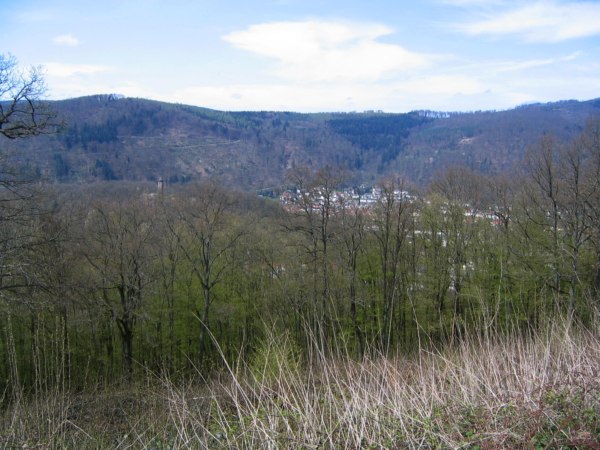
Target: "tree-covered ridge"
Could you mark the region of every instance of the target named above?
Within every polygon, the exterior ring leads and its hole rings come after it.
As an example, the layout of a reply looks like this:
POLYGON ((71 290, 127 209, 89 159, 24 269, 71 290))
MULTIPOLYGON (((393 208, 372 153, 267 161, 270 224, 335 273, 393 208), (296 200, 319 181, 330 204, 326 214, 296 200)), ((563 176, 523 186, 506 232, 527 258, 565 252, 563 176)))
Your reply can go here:
POLYGON ((401 147, 402 140, 410 134, 412 128, 420 125, 431 120, 416 113, 391 115, 382 113, 380 114, 366 115, 350 114, 343 116, 338 116, 329 120, 328 123, 336 132, 348 138, 352 143, 357 145, 364 150, 373 149, 377 150, 392 147, 401 147))
POLYGON ((66 182, 82 182, 112 179, 135 181, 164 179, 171 183, 214 177, 231 186, 254 190, 284 186, 289 170, 300 165, 317 169, 328 165, 347 171, 355 184, 372 183, 381 175, 396 173, 420 185, 426 184, 439 171, 450 165, 465 165, 479 172, 492 174, 511 169, 545 132, 552 132, 561 140, 570 140, 584 128, 586 117, 599 111, 596 102, 564 102, 542 105, 531 105, 508 111, 442 114, 419 112, 406 114, 364 113, 303 114, 288 112, 224 112, 203 108, 107 95, 87 97, 51 103, 67 126, 56 136, 43 136, 23 142, 4 144, 4 148, 13 153, 13 163, 48 179, 66 182))
POLYGON ((403 151, 406 139, 415 128, 431 120, 417 113, 403 114, 389 115, 385 114, 361 115, 350 114, 346 116, 339 116, 328 121, 329 125, 339 134, 361 149, 361 156, 352 169, 360 169, 365 163, 369 164, 370 160, 377 163, 377 173, 384 173, 387 165, 396 159, 399 154, 403 151))

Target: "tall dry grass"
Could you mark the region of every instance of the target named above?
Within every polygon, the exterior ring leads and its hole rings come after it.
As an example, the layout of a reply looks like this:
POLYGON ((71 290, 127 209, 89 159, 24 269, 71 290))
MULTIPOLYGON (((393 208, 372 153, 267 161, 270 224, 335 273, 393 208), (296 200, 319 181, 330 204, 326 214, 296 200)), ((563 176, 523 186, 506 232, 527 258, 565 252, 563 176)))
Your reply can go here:
POLYGON ((306 448, 600 448, 600 331, 572 327, 568 322, 557 322, 543 332, 481 338, 471 335, 452 348, 432 351, 423 350, 410 357, 372 357, 358 362, 345 357, 325 359, 317 366, 307 368, 298 363, 293 345, 284 335, 273 335, 265 341, 259 356, 247 367, 232 367, 218 379, 204 385, 176 386, 167 379, 149 377, 148 384, 127 390, 69 395, 59 403, 34 398, 26 405, 16 405, 4 412, 1 445, 94 448, 306 448), (34 426, 41 421, 49 426, 34 426))

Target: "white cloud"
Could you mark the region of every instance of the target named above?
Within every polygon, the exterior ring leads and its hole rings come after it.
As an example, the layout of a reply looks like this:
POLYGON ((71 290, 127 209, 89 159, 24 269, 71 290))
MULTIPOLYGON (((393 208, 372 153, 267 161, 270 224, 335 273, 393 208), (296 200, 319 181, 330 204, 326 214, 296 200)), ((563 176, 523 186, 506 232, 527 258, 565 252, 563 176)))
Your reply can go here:
POLYGON ((273 59, 278 62, 275 74, 287 79, 305 82, 334 82, 359 80, 368 81, 375 81, 391 74, 404 72, 423 67, 428 64, 428 56, 411 52, 398 45, 377 42, 378 38, 391 34, 393 30, 383 25, 371 24, 355 24, 336 22, 313 21, 301 22, 277 22, 254 25, 242 31, 236 31, 224 36, 223 39, 238 48, 273 59))
POLYGON ((61 78, 82 75, 90 75, 110 71, 111 68, 99 65, 81 64, 69 64, 53 62, 43 64, 47 76, 61 78))
POLYGON ((500 72, 516 72, 559 64, 562 64, 576 60, 581 53, 582 52, 574 52, 573 54, 558 58, 536 59, 517 61, 505 61, 486 64, 484 63, 480 64, 480 68, 497 73, 500 72))
POLYGON ((597 72, 572 67, 565 69, 569 76, 565 77, 560 62, 572 59, 578 55, 569 55, 561 58, 517 61, 492 61, 428 72, 424 71, 378 83, 371 83, 352 80, 335 83, 308 83, 283 81, 273 84, 264 83, 214 84, 190 86, 172 91, 160 91, 154 98, 227 110, 283 110, 305 112, 382 110, 390 112, 404 112, 421 109, 428 109, 444 111, 507 109, 523 103, 553 101, 570 98, 583 100, 595 97, 600 89, 600 80, 595 76, 597 72), (522 71, 543 70, 543 76, 523 76, 522 71))
POLYGON ((79 44, 79 40, 77 38, 70 34, 64 34, 66 35, 62 35, 56 36, 53 40, 53 42, 58 45, 68 46, 73 47, 77 46, 79 44))
POLYGON ((201 105, 218 109, 235 110, 282 110, 306 112, 343 111, 380 109, 392 112, 402 112, 417 109, 433 109, 447 107, 451 104, 450 99, 457 95, 475 96, 484 93, 487 88, 479 79, 460 75, 419 76, 411 80, 375 84, 371 83, 349 82, 330 84, 281 83, 276 85, 262 84, 250 84, 198 86, 183 88, 171 93, 167 92, 162 93, 163 99, 177 102, 201 105))
POLYGON ((600 3, 592 2, 574 2, 562 4, 554 1, 538 1, 532 4, 494 15, 490 15, 483 20, 465 24, 459 25, 458 29, 470 35, 521 35, 528 41, 543 42, 558 42, 566 40, 591 36, 600 34, 600 3))

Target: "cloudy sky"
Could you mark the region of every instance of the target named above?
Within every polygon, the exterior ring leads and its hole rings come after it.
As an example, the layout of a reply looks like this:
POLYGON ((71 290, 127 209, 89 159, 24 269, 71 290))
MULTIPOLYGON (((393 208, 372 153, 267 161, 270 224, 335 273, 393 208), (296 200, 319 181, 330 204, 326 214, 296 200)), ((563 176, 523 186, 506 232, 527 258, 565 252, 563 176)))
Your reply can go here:
POLYGON ((549 0, 207 0, 0 0, 0 53, 14 55, 23 66, 43 66, 50 99, 60 99, 99 93, 110 93, 231 110, 352 111, 377 110, 400 112, 421 109, 448 111, 504 109, 527 103, 574 99, 583 100, 600 97, 600 1, 549 0))

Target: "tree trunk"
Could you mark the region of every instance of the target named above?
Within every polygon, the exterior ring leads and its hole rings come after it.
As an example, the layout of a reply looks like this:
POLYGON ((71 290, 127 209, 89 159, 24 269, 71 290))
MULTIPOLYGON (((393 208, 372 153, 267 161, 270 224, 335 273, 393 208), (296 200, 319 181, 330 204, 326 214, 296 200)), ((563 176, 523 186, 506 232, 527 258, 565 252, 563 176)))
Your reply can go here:
POLYGON ((133 379, 133 366, 132 362, 133 358, 133 332, 132 325, 129 320, 125 319, 119 319, 118 322, 122 341, 123 361, 126 379, 130 384, 133 379))
POLYGON ((209 315, 211 298, 211 289, 205 285, 203 289, 204 295, 204 306, 200 326, 198 342, 199 347, 198 350, 198 357, 197 361, 198 365, 198 370, 201 370, 203 365, 205 353, 205 347, 206 333, 208 326, 209 315))

